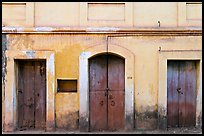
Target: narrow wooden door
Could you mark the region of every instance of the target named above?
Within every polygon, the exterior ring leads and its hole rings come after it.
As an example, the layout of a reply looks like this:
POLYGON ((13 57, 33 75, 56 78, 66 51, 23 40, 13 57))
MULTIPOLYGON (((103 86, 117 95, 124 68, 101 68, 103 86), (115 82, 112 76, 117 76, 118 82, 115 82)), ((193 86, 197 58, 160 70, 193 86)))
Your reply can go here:
POLYGON ((186 127, 195 126, 196 118, 196 62, 194 61, 168 61, 167 78, 167 92, 168 97, 167 108, 167 117, 168 127, 186 127))
POLYGON ((43 61, 18 61, 18 87, 17 91, 18 95, 18 125, 19 129, 44 129, 45 125, 45 118, 46 110, 45 112, 46 88, 45 75, 46 71, 45 66, 45 62, 43 61))
POLYGON ((123 129, 124 125, 124 89, 125 91, 124 85, 125 87, 124 78, 124 59, 115 56, 109 55, 100 55, 89 60, 89 71, 90 103, 90 131, 116 130, 123 129))

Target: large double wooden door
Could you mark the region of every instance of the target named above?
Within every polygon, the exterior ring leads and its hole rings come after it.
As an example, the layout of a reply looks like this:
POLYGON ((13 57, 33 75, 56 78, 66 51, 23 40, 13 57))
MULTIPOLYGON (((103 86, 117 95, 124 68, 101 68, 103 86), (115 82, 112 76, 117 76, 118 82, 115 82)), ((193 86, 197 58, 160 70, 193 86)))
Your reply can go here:
POLYGON ((168 97, 167 106, 167 117, 168 127, 186 127, 195 126, 196 120, 196 62, 194 61, 183 61, 179 60, 175 61, 176 60, 170 60, 172 61, 168 61, 167 78, 167 88, 168 94, 167 92, 168 97))
POLYGON ((124 111, 125 79, 124 81, 125 73, 125 61, 123 58, 111 55, 101 55, 90 59, 89 62, 89 83, 90 109, 90 131, 98 131, 111 130, 109 131, 119 130, 124 128, 124 111))
POLYGON ((46 72, 45 61, 24 61, 20 60, 22 61, 18 61, 18 87, 17 91, 18 97, 18 128, 21 129, 44 129, 45 125, 46 105, 46 72))

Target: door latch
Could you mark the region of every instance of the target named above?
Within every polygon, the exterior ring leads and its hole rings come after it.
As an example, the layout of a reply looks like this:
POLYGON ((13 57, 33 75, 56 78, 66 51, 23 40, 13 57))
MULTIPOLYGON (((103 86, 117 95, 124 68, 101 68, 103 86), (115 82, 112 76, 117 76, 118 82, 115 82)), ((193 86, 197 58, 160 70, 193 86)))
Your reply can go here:
POLYGON ((108 91, 111 89, 107 88, 104 90, 108 91))
POLYGON ((111 89, 107 88, 105 90, 105 96, 109 95, 108 94, 108 91, 111 89))

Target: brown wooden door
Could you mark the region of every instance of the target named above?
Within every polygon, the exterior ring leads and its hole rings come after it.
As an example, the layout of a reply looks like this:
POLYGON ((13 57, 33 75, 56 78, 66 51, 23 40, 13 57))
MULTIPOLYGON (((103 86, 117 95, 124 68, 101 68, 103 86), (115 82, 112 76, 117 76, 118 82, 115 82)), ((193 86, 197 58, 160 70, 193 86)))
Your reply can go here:
POLYGON ((18 125, 19 129, 44 129, 45 125, 45 117, 46 113, 45 109, 46 91, 46 84, 45 79, 46 81, 45 70, 45 62, 43 61, 18 61, 18 90, 18 119, 18 125))
POLYGON ((123 129, 124 125, 124 92, 125 88, 124 75, 124 59, 115 56, 109 55, 100 55, 89 60, 89 76, 90 98, 90 131, 95 131, 100 130, 98 131, 107 130, 116 130, 123 129))
POLYGON ((194 61, 168 61, 167 80, 167 94, 168 98, 167 107, 167 117, 168 127, 186 127, 195 126, 196 120, 196 62, 194 61))
POLYGON ((108 95, 108 129, 111 130, 118 130, 123 129, 124 125, 124 108, 125 84, 125 79, 124 81, 125 73, 125 65, 124 59, 122 59, 118 57, 110 55, 109 57, 108 55, 108 86, 109 90, 108 95))
POLYGON ((106 130, 107 128, 107 98, 106 94, 107 82, 107 57, 106 55, 103 55, 95 57, 89 60, 89 72, 90 70, 89 79, 89 85, 90 103, 90 131, 99 130, 106 130))

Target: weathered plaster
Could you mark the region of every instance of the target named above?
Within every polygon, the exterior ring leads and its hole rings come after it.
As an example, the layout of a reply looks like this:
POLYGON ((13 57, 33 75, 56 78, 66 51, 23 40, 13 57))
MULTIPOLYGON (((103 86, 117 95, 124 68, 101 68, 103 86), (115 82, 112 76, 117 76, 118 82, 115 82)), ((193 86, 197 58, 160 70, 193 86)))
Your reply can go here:
MULTIPOLYGON (((119 34, 115 35, 109 34, 84 34, 80 33, 76 34, 22 34, 7 34, 8 43, 6 49, 15 53, 25 51, 24 53, 18 55, 20 59, 26 57, 26 51, 46 51, 51 50, 55 52, 54 58, 55 64, 54 65, 55 69, 52 73, 54 72, 55 78, 50 79, 56 84, 57 78, 76 79, 78 87, 77 93, 59 93, 55 92, 54 100, 55 99, 54 105, 55 107, 56 120, 55 118, 56 125, 55 127, 77 128, 77 122, 79 117, 81 122, 85 122, 85 124, 80 124, 79 127, 83 128, 87 128, 86 124, 89 122, 88 117, 86 103, 82 103, 81 101, 88 101, 88 92, 81 91, 80 87, 83 89, 88 87, 88 81, 87 77, 84 76, 84 73, 79 74, 81 70, 88 70, 88 61, 86 56, 91 56, 92 54, 105 53, 107 49, 106 46, 107 36, 109 36, 108 43, 109 41, 109 50, 112 50, 112 53, 117 54, 125 58, 118 50, 118 48, 122 48, 125 50, 129 50, 135 56, 133 65, 134 75, 134 96, 133 107, 135 114, 135 123, 128 127, 129 128, 135 127, 136 129, 155 128, 155 118, 148 122, 148 117, 144 114, 154 112, 147 107, 155 107, 160 112, 158 120, 158 126, 163 126, 167 123, 165 121, 166 116, 163 116, 166 111, 165 107, 158 105, 159 81, 164 79, 159 79, 159 60, 158 58, 159 50, 163 51, 164 50, 179 50, 182 52, 189 50, 202 50, 202 36, 193 36, 193 30, 188 36, 184 36, 184 33, 179 34, 183 36, 173 35, 165 35, 164 31, 160 36, 150 36, 146 34, 122 36, 119 34), (137 123, 137 119, 141 117, 145 122, 145 126, 142 120, 137 123), (80 63, 79 55, 83 60, 84 64, 80 63), (81 82, 87 83, 82 86, 80 86, 80 81, 81 82), (66 121, 62 121, 64 117, 69 117, 66 121), (77 118, 77 111, 81 112, 77 118), (70 125, 70 122, 74 122, 75 125, 70 125), (115 48, 111 47, 113 44, 115 48), (87 67, 80 67, 85 66, 87 67)), ((200 115, 202 114, 202 108, 198 105, 202 105, 202 99, 197 99, 198 107, 199 112, 196 112, 200 115)), ((129 116, 126 116, 126 122, 134 121, 134 116, 130 114, 129 116)), ((14 78, 8 73, 4 75, 11 83, 14 78)), ((6 71, 10 71, 10 67, 12 67, 13 63, 7 63, 6 71)), ((202 116, 197 116, 197 120, 202 124, 202 116)), ((12 60, 12 54, 7 56, 7 61, 12 60)), ((202 83, 201 82, 202 78, 200 75, 200 83, 196 86, 200 86, 202 91, 202 83)), ((33 55, 27 55, 31 58, 39 54, 33 52, 33 55)), ((50 83, 50 88, 54 87, 56 91, 56 86, 50 83)), ((198 92, 198 96, 202 95, 202 92, 198 92)), ((17 116, 13 108, 14 112, 12 116, 17 116)), ((48 69, 51 68, 47 62, 48 69)), ((45 53, 44 56, 50 56, 45 53)), ((7 84, 6 88, 10 88, 7 84)), ((129 88, 133 88, 130 84, 129 88)), ((7 92, 10 94, 11 90, 7 92)), ((165 73, 160 73, 162 75, 165 73)))

